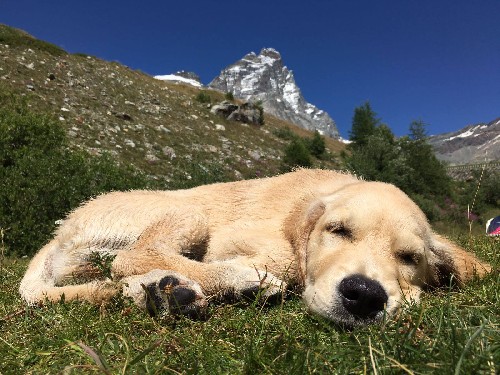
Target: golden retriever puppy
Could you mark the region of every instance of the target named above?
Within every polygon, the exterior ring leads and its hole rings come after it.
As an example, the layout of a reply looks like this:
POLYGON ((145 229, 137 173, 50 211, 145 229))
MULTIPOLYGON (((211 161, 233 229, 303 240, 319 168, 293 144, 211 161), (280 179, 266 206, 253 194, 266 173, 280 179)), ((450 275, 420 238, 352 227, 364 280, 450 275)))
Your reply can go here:
POLYGON ((341 324, 353 326, 377 322, 395 313, 405 301, 417 302, 422 289, 449 284, 452 277, 461 285, 476 275, 481 276, 490 271, 490 266, 464 250, 433 233, 422 211, 401 191, 390 184, 362 181, 350 175, 331 171, 303 169, 276 177, 203 186, 187 190, 114 192, 97 197, 74 211, 62 222, 55 236, 33 259, 20 285, 20 294, 30 304, 58 300, 64 295, 65 300, 79 299, 99 303, 121 291, 152 314, 164 311, 176 314, 197 314, 207 305, 207 298, 212 296, 238 298, 255 295, 265 298, 280 296, 290 284, 300 287, 308 309, 341 324), (91 259, 97 255, 110 259, 110 278, 99 273, 91 259))

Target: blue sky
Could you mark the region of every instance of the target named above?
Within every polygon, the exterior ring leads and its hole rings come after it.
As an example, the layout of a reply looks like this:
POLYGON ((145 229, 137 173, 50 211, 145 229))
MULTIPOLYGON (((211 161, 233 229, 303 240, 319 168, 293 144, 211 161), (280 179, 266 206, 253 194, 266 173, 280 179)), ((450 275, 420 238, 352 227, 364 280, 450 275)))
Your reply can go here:
POLYGON ((284 62, 294 73, 296 81, 308 101, 327 111, 336 122, 343 137, 348 136, 354 108, 368 100, 383 122, 389 125, 397 135, 405 135, 411 120, 420 119, 428 124, 429 133, 434 134, 456 130, 468 124, 491 121, 500 115, 500 0, 379 0, 335 1, 331 0, 287 1, 236 0, 146 1, 113 0, 101 1, 4 0, 0 2, 0 23, 24 29, 36 37, 55 43, 70 52, 82 52, 122 63, 150 74, 168 74, 182 69, 196 72, 206 84, 225 67, 251 51, 259 52, 262 47, 272 47, 281 52, 284 62))

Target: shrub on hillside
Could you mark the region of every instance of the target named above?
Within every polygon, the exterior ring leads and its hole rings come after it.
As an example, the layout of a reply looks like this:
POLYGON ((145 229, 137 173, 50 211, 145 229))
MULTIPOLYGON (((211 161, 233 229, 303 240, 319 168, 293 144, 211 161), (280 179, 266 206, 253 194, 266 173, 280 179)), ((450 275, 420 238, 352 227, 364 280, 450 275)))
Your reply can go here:
POLYGON ((253 103, 256 108, 258 109, 259 113, 259 125, 263 125, 265 124, 264 115, 264 110, 263 103, 261 100, 257 100, 259 101, 253 103))
POLYGON ((318 159, 324 158, 326 154, 326 145, 324 137, 316 130, 312 138, 304 137, 300 137, 289 128, 285 128, 280 128, 273 131, 274 135, 282 139, 291 141, 285 149, 285 154, 283 160, 281 169, 284 171, 289 171, 297 167, 312 167, 313 163, 313 156, 318 159))
POLYGON ((205 91, 201 91, 195 96, 195 100, 201 103, 211 103, 211 98, 209 94, 205 91))
POLYGON ((291 142, 285 149, 285 154, 283 158, 282 169, 284 172, 293 170, 294 168, 301 167, 312 167, 312 161, 310 153, 303 141, 299 138, 294 138, 291 142))
POLYGON ((289 127, 286 127, 282 128, 277 128, 272 130, 272 133, 279 138, 286 140, 290 140, 290 141, 298 137, 289 127))
POLYGON ((8 253, 19 255, 31 255, 48 239, 55 228, 55 221, 60 219, 86 199, 106 191, 148 187, 152 184, 143 176, 127 168, 116 166, 109 156, 93 157, 83 152, 69 151, 64 129, 49 116, 31 113, 26 105, 4 95, 0 100, 0 227, 4 232, 4 239, 8 253))
POLYGON ((305 138, 306 146, 309 150, 312 155, 317 158, 320 159, 323 157, 326 151, 326 145, 324 137, 316 130, 315 131, 313 137, 309 139, 310 138, 305 138))

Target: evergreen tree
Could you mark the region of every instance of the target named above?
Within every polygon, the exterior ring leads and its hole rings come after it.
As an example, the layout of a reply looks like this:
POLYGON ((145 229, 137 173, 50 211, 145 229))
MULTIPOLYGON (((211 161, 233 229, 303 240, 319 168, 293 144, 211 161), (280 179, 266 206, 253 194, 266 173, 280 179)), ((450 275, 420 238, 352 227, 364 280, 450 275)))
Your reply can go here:
POLYGON ((406 160, 406 156, 401 150, 392 132, 388 126, 381 125, 376 128, 371 136, 367 138, 363 147, 354 147, 350 155, 344 157, 346 167, 350 170, 368 180, 374 180, 388 182, 392 183, 403 189, 408 188, 411 184, 411 179, 412 171, 406 160))
POLYGON ((307 146, 311 154, 317 158, 321 158, 324 154, 326 150, 326 147, 325 140, 317 130, 316 129, 312 138, 307 140, 307 146))
POLYGON ((427 143, 427 135, 425 122, 419 121, 413 121, 410 125, 409 136, 397 139, 388 126, 381 124, 367 102, 364 106, 356 108, 353 120, 353 129, 350 136, 353 142, 343 156, 344 161, 347 169, 368 180, 377 180, 394 184, 411 196, 431 219, 437 217, 436 198, 442 199, 450 194, 451 182, 446 173, 444 166, 435 156, 431 145, 427 143))
POLYGON ((283 159, 282 168, 283 171, 288 171, 292 170, 297 167, 312 167, 312 162, 310 153, 301 138, 294 138, 291 142, 285 149, 285 154, 283 159))
POLYGON ((413 169, 414 173, 411 186, 411 191, 420 194, 432 194, 442 196, 450 193, 450 179, 447 175, 444 165, 436 158, 432 146, 427 141, 427 137, 426 124, 421 121, 414 121, 410 124, 409 133, 409 137, 404 137, 399 140, 399 146, 406 155, 408 165, 413 169))
POLYGON ((226 100, 230 101, 234 101, 234 95, 231 91, 227 91, 229 92, 226 92, 225 97, 226 100))
POLYGON ((427 133, 426 129, 426 125, 423 121, 419 120, 416 120, 411 122, 409 129, 409 136, 411 140, 416 141, 422 141, 426 140, 428 136, 427 133))
POLYGON ((354 114, 352 122, 352 128, 349 135, 349 139, 354 143, 350 144, 354 147, 362 147, 367 143, 367 139, 374 134, 375 130, 379 124, 379 119, 377 119, 376 113, 373 111, 369 102, 365 102, 362 106, 355 108, 354 114))

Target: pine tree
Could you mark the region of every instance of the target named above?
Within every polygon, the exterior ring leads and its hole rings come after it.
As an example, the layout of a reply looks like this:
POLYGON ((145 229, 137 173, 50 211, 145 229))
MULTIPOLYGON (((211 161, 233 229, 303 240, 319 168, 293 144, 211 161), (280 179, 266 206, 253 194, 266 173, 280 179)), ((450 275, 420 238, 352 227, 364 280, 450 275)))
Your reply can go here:
POLYGON ((314 134, 312 139, 308 140, 307 144, 308 148, 312 155, 316 157, 317 158, 321 158, 324 154, 326 150, 326 147, 325 140, 317 130, 315 130, 314 134))
POLYGON ((308 150, 301 138, 294 138, 290 144, 286 147, 282 165, 282 171, 288 171, 292 170, 297 167, 312 167, 312 162, 309 150, 308 150))
POLYGON ((411 122, 409 129, 409 136, 411 140, 416 141, 424 141, 428 137, 426 129, 426 124, 421 120, 416 120, 411 122))
POLYGON ((353 147, 360 147, 364 146, 367 142, 368 138, 373 135, 380 122, 375 112, 373 111, 369 102, 365 102, 362 106, 355 108, 354 114, 352 122, 352 130, 350 131, 349 138, 352 142, 353 147))
POLYGON ((445 195, 449 193, 450 185, 450 180, 446 173, 444 166, 435 156, 433 148, 427 141, 427 137, 426 124, 420 120, 411 122, 409 129, 409 136, 399 140, 400 149, 406 154, 408 164, 414 171, 413 180, 411 186, 411 191, 420 194, 431 194, 441 196, 445 195))

